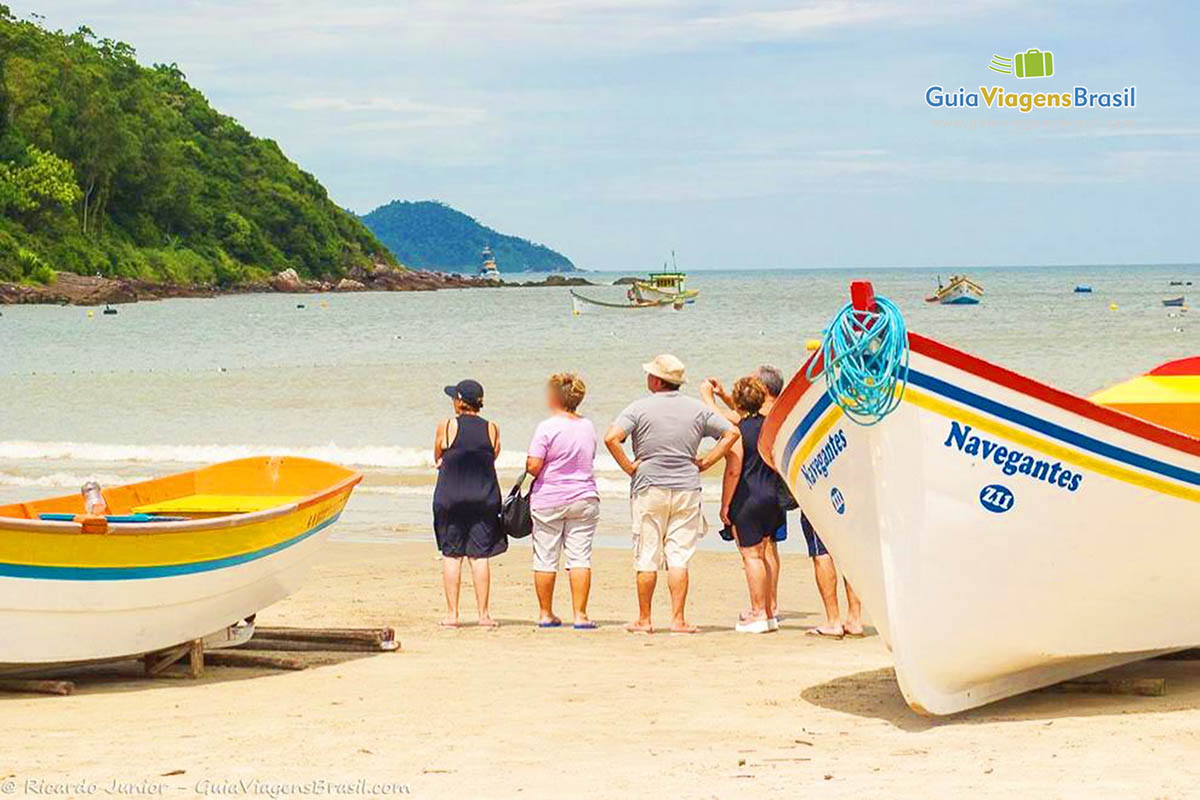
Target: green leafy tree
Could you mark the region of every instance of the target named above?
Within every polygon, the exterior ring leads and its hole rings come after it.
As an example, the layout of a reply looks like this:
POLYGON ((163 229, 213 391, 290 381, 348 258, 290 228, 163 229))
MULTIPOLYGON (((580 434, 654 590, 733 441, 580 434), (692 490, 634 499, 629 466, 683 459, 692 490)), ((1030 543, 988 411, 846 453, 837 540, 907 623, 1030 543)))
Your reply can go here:
MULTIPOLYGON (((175 64, 142 67, 130 45, 98 36, 86 27, 70 33, 45 30, 38 20, 17 19, 0 4, 0 233, 42 258, 51 269, 176 281, 235 283, 291 266, 304 276, 338 276, 376 260, 395 264, 395 259, 358 219, 334 204, 318 181, 291 162, 274 142, 256 138, 234 120, 215 111, 175 64)), ((12 253, 0 253, 4 278, 19 268, 12 253)))

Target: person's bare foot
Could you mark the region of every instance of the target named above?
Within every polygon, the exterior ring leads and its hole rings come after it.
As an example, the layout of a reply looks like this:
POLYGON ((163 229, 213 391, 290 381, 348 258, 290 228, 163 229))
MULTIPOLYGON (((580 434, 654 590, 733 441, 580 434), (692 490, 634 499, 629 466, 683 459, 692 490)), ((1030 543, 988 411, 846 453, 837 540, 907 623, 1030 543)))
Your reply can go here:
POLYGON ((848 622, 843 625, 843 631, 845 636, 853 638, 861 638, 865 636, 865 630, 861 622, 848 622))
POLYGON ((640 633, 649 634, 653 633, 653 626, 649 620, 638 620, 627 625, 626 630, 631 633, 640 633))
POLYGON ((459 627, 459 621, 455 618, 448 618, 440 621, 439 626, 443 628, 451 628, 451 629, 459 627))
POLYGON ((550 627, 560 627, 562 623, 562 619, 552 614, 548 616, 543 616, 539 618, 538 623, 539 627, 547 628, 550 627))
POLYGON ((826 638, 838 640, 842 639, 845 633, 843 627, 839 624, 834 625, 828 625, 811 628, 806 631, 806 635, 821 638, 826 638))
POLYGON ((500 623, 497 621, 489 617, 481 617, 478 622, 479 627, 494 629, 500 627, 500 623))
POLYGON ((696 634, 700 632, 699 627, 691 624, 683 620, 673 622, 670 628, 670 632, 674 634, 696 634))

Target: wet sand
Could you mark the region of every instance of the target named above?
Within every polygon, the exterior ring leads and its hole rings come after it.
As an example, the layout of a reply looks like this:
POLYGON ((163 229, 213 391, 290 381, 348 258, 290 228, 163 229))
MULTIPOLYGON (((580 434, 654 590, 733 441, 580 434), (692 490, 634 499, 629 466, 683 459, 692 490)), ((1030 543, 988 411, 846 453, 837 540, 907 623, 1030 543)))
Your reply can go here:
MULTIPOLYGON (((404 786, 412 797, 786 797, 914 797, 993 796, 1165 798, 1193 796, 1200 780, 1200 662, 1156 661, 1120 668, 1116 674, 1167 678, 1166 697, 1142 697, 1033 693, 947 719, 925 719, 907 709, 895 684, 888 652, 877 636, 837 642, 805 637, 804 628, 817 623, 819 606, 808 559, 785 555, 781 632, 763 636, 737 635, 730 628, 746 594, 735 553, 702 552, 694 562, 690 617, 704 629, 698 636, 634 636, 621 629, 634 609, 630 557, 625 551, 599 550, 591 611, 601 630, 536 629, 527 549, 515 549, 494 563, 493 611, 502 629, 437 629, 443 613, 438 562, 432 545, 332 543, 305 589, 259 616, 263 625, 393 625, 404 649, 396 654, 313 658, 315 666, 299 673, 210 667, 202 679, 167 678, 149 681, 116 676, 82 681, 73 697, 0 695, 0 711, 7 730, 0 756, 0 789, 19 797, 38 782, 95 781, 103 795, 113 779, 165 796, 283 794, 308 781, 347 782, 361 796, 384 796, 384 783, 404 786)), ((558 582, 558 612, 570 611, 565 577, 558 582)), ((463 591, 464 622, 474 621, 470 582, 463 591)), ((661 581, 658 622, 666 623, 666 586, 661 581)), ((86 785, 64 795, 85 797, 86 785)))

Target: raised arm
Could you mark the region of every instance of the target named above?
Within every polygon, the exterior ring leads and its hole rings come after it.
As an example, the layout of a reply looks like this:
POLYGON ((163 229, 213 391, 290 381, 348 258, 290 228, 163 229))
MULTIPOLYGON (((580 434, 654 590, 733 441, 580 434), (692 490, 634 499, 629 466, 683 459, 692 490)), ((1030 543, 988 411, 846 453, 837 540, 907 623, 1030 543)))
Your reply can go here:
POLYGON ((623 428, 617 425, 612 425, 605 434, 604 441, 606 447, 620 468, 630 477, 634 475, 641 461, 630 459, 625 451, 624 444, 628 434, 623 428))
POLYGON ((709 378, 701 383, 699 390, 702 402, 712 410, 734 425, 739 422, 739 416, 732 408, 732 399, 717 379, 709 378), (723 408, 717 404, 716 399, 718 395, 728 408, 723 408))

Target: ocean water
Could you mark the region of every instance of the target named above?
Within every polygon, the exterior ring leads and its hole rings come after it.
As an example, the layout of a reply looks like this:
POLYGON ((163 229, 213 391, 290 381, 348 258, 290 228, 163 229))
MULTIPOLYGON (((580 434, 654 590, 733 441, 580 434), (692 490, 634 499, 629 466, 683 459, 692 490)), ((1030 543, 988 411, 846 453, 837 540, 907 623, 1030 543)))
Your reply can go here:
MULTIPOLYGON (((847 299, 849 281, 865 277, 902 308, 910 328, 1072 392, 1087 394, 1173 358, 1200 353, 1200 309, 1189 314, 1162 307, 1162 298, 1194 293, 1200 306, 1200 266, 994 268, 968 270, 987 290, 983 305, 949 308, 923 302, 938 274, 926 269, 705 271, 692 273, 688 285, 701 291, 698 303, 681 311, 588 309, 576 317, 566 288, 545 288, 291 296, 274 294, 160 301, 121 306, 115 317, 74 307, 2 307, 0 321, 0 502, 74 491, 90 477, 111 485, 250 454, 295 453, 361 467, 367 476, 338 527, 342 538, 427 538, 433 480, 431 447, 435 425, 451 411, 441 387, 470 376, 486 388, 485 414, 501 427, 501 478, 507 483, 521 470, 526 443, 543 413, 541 391, 546 374, 566 369, 582 373, 590 388, 582 410, 602 430, 626 403, 645 392, 640 364, 659 352, 670 351, 685 360, 692 383, 711 374, 728 382, 762 363, 776 364, 790 376, 804 359, 804 348, 847 299), (1094 287, 1090 296, 1071 293, 1077 283, 1094 287), (1171 280, 1193 281, 1192 287, 1169 286, 1171 280)), ((612 542, 623 541, 628 483, 605 453, 597 462, 604 503, 602 531, 612 542)), ((621 300, 625 289, 608 285, 579 290, 600 299, 621 300)), ((709 481, 712 519, 719 497, 715 476, 709 481)), ((588 278, 610 284, 620 273, 596 273, 588 278)))

